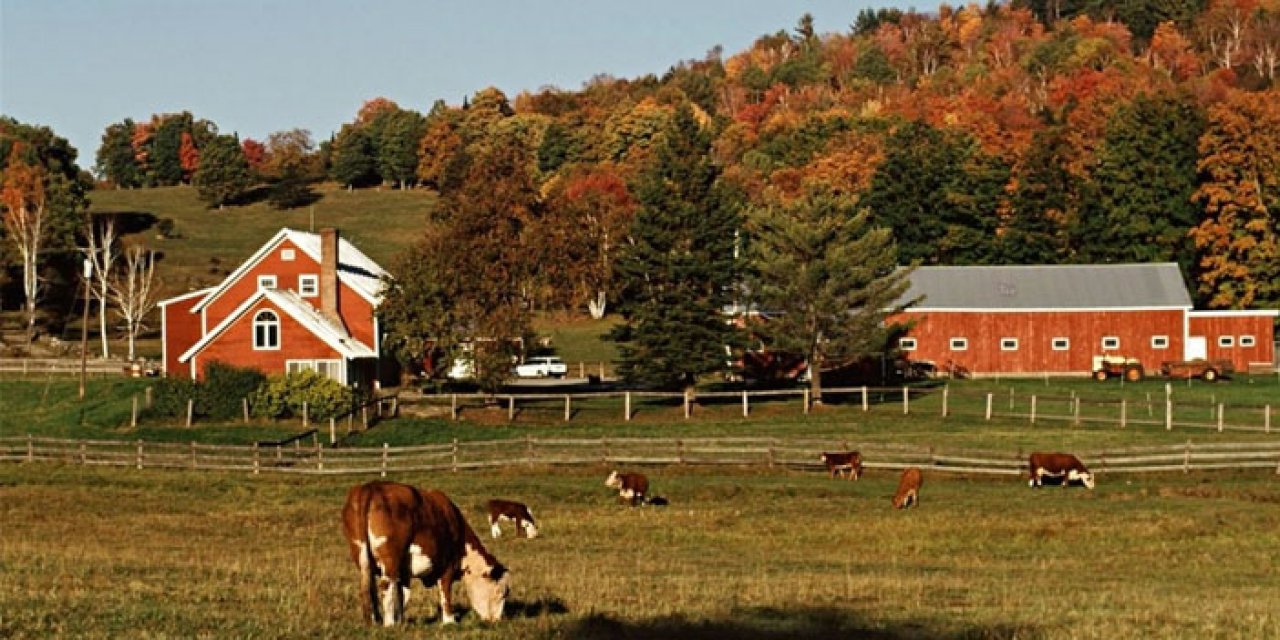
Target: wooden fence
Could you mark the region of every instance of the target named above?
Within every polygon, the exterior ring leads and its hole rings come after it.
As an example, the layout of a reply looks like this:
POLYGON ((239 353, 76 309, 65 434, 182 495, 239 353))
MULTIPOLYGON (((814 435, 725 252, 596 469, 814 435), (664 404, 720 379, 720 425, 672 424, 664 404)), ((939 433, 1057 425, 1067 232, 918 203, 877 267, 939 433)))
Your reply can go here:
MULTIPOLYGON (((49 375, 78 375, 81 370, 81 361, 77 358, 0 358, 0 374, 24 376, 49 375)), ((107 375, 125 375, 130 365, 123 361, 90 359, 85 362, 85 370, 88 375, 100 376, 107 375)))
MULTIPOLYGON (((819 452, 856 448, 862 452, 866 468, 896 470, 916 465, 930 472, 1015 476, 1025 473, 1027 452, 962 449, 945 451, 929 447, 889 444, 861 444, 852 439, 716 438, 526 438, 399 447, 327 448, 314 435, 310 444, 299 438, 287 444, 223 445, 96 440, 69 440, 29 436, 0 438, 0 462, 43 462, 122 467, 331 475, 346 474, 365 475, 416 472, 454 472, 471 469, 554 466, 559 465, 617 467, 660 465, 711 467, 723 465, 820 471, 819 452)), ((1187 444, 1122 448, 1075 452, 1096 473, 1190 472, 1194 470, 1268 469, 1280 476, 1280 442, 1187 444)))

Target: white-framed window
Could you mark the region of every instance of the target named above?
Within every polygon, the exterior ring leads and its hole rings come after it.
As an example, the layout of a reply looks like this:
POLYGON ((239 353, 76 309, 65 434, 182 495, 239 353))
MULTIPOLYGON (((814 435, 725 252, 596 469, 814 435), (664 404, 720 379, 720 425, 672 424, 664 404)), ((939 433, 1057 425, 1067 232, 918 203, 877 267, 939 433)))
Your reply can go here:
POLYGON ((1256 340, 1254 336, 1250 335, 1243 335, 1239 337, 1239 347, 1254 347, 1256 344, 1256 340))
POLYGON ((1120 348, 1120 339, 1115 336, 1106 336, 1101 339, 1101 348, 1104 350, 1116 350, 1120 348))
POLYGON ((1019 347, 1019 343, 1018 338, 1006 337, 1000 339, 1000 349, 1003 351, 1017 351, 1019 347))
POLYGON ((343 373, 343 360, 322 360, 286 360, 286 373, 290 374, 302 371, 315 371, 326 377, 345 384, 343 373))
POLYGON ((1218 336, 1218 347, 1229 348, 1234 347, 1235 341, 1233 336, 1218 336))
POLYGON ((1157 335, 1151 337, 1151 349, 1161 350, 1168 349, 1169 345, 1169 337, 1165 335, 1157 335))
POLYGON ((257 279, 258 287, 260 289, 273 289, 277 287, 277 279, 275 275, 259 275, 257 279))
POLYGON ((900 350, 905 351, 913 351, 917 349, 917 342, 916 338, 911 338, 906 337, 902 338, 899 338, 898 345, 900 350))
POLYGON ((319 288, 318 276, 313 274, 299 275, 298 282, 298 292, 300 296, 306 298, 318 296, 319 288))
POLYGON ((967 338, 959 337, 954 337, 949 340, 950 351, 966 351, 968 344, 967 338))
POLYGON ((281 250, 281 261, 294 261, 296 257, 296 253, 294 249, 290 248, 286 248, 281 250))
POLYGON ((280 346, 280 323, 277 314, 270 310, 262 310, 255 315, 253 322, 253 349, 258 350, 278 350, 280 346))
POLYGON ((1065 351, 1070 349, 1070 342, 1069 338, 1061 337, 1056 337, 1051 339, 1051 348, 1055 351, 1065 351))

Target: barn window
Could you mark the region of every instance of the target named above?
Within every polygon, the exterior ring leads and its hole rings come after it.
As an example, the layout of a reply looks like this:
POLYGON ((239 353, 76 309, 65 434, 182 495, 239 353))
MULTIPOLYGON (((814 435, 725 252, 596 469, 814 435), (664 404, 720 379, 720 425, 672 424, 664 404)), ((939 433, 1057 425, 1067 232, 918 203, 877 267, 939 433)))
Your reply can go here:
POLYGON ((900 338, 898 342, 899 349, 903 351, 913 351, 917 349, 917 340, 914 338, 900 338))
POLYGON ((1019 346, 1017 338, 1007 338, 1001 338, 1000 343, 1000 349, 1003 351, 1017 351, 1019 346))
POLYGON ((1167 349, 1169 346, 1169 340, 1168 336, 1160 335, 1151 337, 1151 349, 1167 349))
POLYGON ((277 279, 275 275, 260 275, 257 280, 259 289, 274 289, 277 285, 277 279))
POLYGON ((1239 347, 1254 347, 1256 343, 1255 337, 1251 335, 1244 335, 1239 337, 1239 347))
POLYGON ((1101 346, 1103 350, 1116 350, 1120 348, 1120 338, 1113 336, 1102 337, 1101 346))
POLYGON ((967 338, 951 338, 949 342, 951 351, 967 351, 967 338))
POLYGON ((263 310, 256 315, 253 322, 254 341, 253 345, 255 350, 279 350, 280 336, 280 325, 278 316, 270 310, 263 310))
POLYGON ((281 261, 295 261, 296 256, 295 250, 291 248, 287 248, 281 250, 281 261))
POLYGON ((1220 347, 1229 348, 1234 346, 1234 336, 1219 336, 1218 341, 1218 346, 1220 347))
POLYGON ((298 286, 298 291, 301 297, 314 297, 318 296, 318 291, 319 287, 318 280, 318 276, 313 274, 299 275, 298 286))
POLYGON ((1070 349, 1070 339, 1063 337, 1052 338, 1051 344, 1051 348, 1056 351, 1065 351, 1070 349))

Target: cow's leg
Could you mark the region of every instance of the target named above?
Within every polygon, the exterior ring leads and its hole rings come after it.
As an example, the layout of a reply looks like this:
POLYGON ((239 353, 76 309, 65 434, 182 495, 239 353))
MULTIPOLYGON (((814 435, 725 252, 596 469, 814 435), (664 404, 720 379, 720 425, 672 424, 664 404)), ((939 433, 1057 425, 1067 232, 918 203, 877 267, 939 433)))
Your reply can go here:
POLYGON ((393 626, 402 622, 404 618, 403 586, 408 580, 408 565, 405 551, 408 545, 402 534, 398 534, 382 520, 371 514, 368 530, 372 560, 376 563, 376 583, 374 587, 377 597, 381 604, 381 622, 383 626, 393 626))
POLYGON ((1029 470, 1029 487, 1035 488, 1040 486, 1040 476, 1037 469, 1036 470, 1034 467, 1029 470))
POLYGON ((441 625, 455 624, 456 620, 452 612, 451 599, 451 591, 453 579, 452 571, 445 571, 438 582, 441 616, 441 625))
POLYGON ((491 527, 491 534, 494 539, 501 537, 501 529, 499 523, 500 518, 490 515, 489 519, 491 527))

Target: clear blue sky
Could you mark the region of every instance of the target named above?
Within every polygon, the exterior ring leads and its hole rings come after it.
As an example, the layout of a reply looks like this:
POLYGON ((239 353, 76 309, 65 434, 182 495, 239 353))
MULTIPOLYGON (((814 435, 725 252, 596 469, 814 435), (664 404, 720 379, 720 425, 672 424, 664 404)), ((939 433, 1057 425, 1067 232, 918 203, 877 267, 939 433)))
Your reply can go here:
POLYGON ((186 110, 217 123, 221 131, 262 140, 271 132, 298 127, 309 129, 318 142, 350 120, 364 100, 383 95, 404 107, 426 111, 437 98, 455 105, 482 87, 497 86, 509 96, 550 85, 573 91, 598 72, 628 78, 650 73, 660 74, 679 60, 701 58, 718 43, 728 55, 744 49, 759 35, 792 28, 803 13, 812 13, 819 33, 847 31, 858 11, 867 6, 912 6, 900 0, 233 0, 0 0, 0 112, 24 122, 49 126, 79 149, 81 167, 90 168, 104 128, 125 118, 146 119, 151 114, 186 110))

